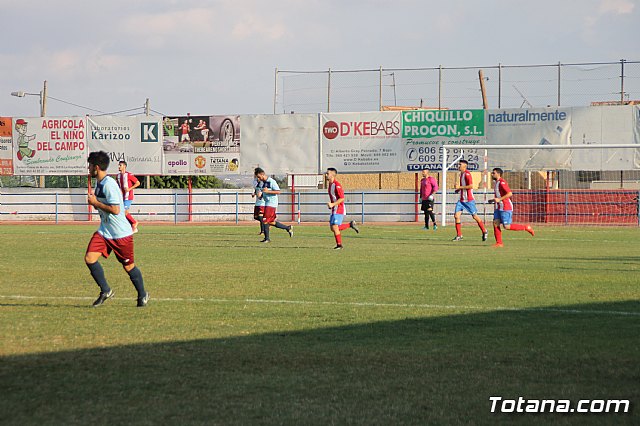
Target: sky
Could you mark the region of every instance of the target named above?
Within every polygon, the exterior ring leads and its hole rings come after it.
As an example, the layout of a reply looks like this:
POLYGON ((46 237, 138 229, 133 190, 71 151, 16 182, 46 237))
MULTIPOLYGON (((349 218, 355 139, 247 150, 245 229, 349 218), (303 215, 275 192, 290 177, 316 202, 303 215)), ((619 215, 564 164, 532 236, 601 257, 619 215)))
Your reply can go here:
MULTIPOLYGON (((148 97, 153 110, 166 115, 272 113, 275 69, 306 70, 456 66, 585 62, 640 60, 640 0, 546 0, 530 1, 508 0, 463 1, 401 0, 386 1, 376 0, 203 0, 196 2, 172 0, 47 1, 23 0, 0 0, 2 15, 0 54, 0 116, 38 116, 39 112, 38 96, 12 97, 11 91, 39 92, 47 79, 49 96, 107 113, 140 108, 148 97)), ((83 115, 94 112, 50 99, 47 106, 48 116, 83 115)))

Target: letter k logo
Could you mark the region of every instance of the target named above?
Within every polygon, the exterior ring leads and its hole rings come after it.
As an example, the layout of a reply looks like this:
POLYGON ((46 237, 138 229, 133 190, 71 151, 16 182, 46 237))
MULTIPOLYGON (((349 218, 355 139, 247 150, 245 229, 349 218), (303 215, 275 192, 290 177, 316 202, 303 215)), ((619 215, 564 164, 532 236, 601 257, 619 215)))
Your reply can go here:
POLYGON ((141 142, 159 142, 159 127, 158 123, 141 123, 141 142))

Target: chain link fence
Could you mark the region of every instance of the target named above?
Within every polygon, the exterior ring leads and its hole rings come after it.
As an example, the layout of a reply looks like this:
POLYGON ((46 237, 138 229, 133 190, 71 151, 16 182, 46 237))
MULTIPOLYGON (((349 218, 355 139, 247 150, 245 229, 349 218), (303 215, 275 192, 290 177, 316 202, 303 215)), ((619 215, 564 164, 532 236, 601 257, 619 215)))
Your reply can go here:
POLYGON ((412 69, 389 68, 350 70, 293 71, 275 69, 274 113, 307 113, 381 110, 385 107, 477 108, 483 108, 478 71, 483 70, 489 108, 525 108, 555 106, 588 106, 595 102, 621 103, 640 100, 640 61, 621 60, 616 62, 599 62, 562 64, 469 66, 465 67, 439 67, 412 69))

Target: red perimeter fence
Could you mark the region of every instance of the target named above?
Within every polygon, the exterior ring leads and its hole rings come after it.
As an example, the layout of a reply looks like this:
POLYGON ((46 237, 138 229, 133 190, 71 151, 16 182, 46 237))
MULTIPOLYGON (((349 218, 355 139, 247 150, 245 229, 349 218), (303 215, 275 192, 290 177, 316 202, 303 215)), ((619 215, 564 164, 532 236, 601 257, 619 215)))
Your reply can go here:
POLYGON ((615 224, 640 225, 640 216, 639 191, 635 190, 561 190, 525 190, 513 191, 513 201, 515 205, 514 221, 556 224, 615 224))

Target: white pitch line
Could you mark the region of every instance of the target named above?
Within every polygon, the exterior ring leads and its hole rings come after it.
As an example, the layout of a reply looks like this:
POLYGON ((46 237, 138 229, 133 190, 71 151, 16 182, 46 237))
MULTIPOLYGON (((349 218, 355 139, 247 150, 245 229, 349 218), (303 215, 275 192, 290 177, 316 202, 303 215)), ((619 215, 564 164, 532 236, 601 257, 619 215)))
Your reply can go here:
MULTIPOLYGON (((288 300, 256 299, 227 299, 205 298, 152 298, 151 301, 158 302, 198 302, 248 304, 275 304, 308 305, 323 306, 321 305, 364 307, 383 307, 428 309, 490 311, 525 312, 545 312, 575 314, 588 314, 622 316, 640 316, 640 312, 593 310, 586 310, 544 307, 537 308, 515 307, 489 307, 462 305, 446 305, 399 303, 354 302, 320 301, 288 300)), ((36 296, 14 295, 0 295, 0 299, 33 300, 93 300, 95 297, 69 296, 36 296)), ((129 301, 129 299, 115 297, 114 301, 129 301)))

